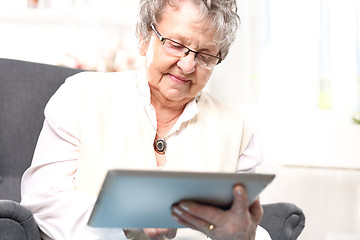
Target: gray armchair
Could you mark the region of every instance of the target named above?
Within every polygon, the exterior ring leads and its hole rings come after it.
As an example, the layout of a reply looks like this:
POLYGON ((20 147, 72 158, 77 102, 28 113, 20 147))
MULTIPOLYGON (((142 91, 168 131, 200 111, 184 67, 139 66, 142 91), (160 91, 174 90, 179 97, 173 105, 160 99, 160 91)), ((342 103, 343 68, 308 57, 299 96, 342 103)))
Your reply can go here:
MULTIPOLYGON (((30 166, 32 156, 43 122, 43 110, 48 100, 67 77, 82 70, 8 59, 0 59, 0 240, 40 240, 40 233, 32 214, 29 210, 19 204, 20 200, 20 183, 23 172, 30 166)), ((260 225, 264 227, 270 234, 273 240, 296 240, 305 226, 305 217, 301 209, 290 203, 272 203, 264 206, 264 215, 260 225)))

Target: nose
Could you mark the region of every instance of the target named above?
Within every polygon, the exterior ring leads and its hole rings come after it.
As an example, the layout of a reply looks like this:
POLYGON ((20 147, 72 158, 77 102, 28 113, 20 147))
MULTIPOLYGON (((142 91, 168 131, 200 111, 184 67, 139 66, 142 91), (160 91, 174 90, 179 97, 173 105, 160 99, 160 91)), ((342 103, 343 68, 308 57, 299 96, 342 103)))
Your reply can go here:
POLYGON ((182 69, 182 70, 185 74, 189 74, 195 71, 196 65, 195 58, 195 54, 191 52, 190 52, 183 57, 178 60, 177 65, 178 67, 182 69))

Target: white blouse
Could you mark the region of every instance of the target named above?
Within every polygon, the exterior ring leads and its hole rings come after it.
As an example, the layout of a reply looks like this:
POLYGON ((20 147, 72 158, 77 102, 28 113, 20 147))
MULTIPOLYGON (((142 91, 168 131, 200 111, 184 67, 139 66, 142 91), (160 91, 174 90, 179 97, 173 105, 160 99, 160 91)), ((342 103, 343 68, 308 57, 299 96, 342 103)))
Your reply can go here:
MULTIPOLYGON (((43 240, 52 239, 60 240, 79 239, 126 239, 122 230, 110 229, 92 229, 86 225, 95 202, 96 198, 81 193, 75 190, 74 183, 74 176, 77 170, 80 151, 80 140, 74 137, 72 133, 63 128, 61 133, 57 130, 62 128, 52 116, 45 113, 45 119, 43 128, 40 134, 31 165, 23 175, 21 188, 22 196, 21 204, 30 209, 34 214, 35 219, 43 233, 43 240)), ((169 133, 167 139, 167 147, 166 158, 169 163, 176 151, 177 141, 187 130, 186 126, 188 121, 196 115, 198 111, 196 99, 187 105, 183 113, 169 133)), ((254 172, 256 166, 262 162, 262 151, 258 140, 254 135, 244 153, 240 156, 237 170, 240 172, 254 172)), ((140 95, 142 96, 145 108, 154 126, 156 126, 156 115, 155 110, 150 103, 150 92, 147 84, 141 84, 140 91, 140 95)), ((183 230, 179 230, 177 237, 174 239, 207 239, 202 234, 202 238, 194 237, 194 231, 183 230)), ((271 239, 266 231, 259 226, 257 232, 256 240, 266 240, 271 239)), ((63 112, 58 115, 64 115, 69 114, 66 110, 60 106, 51 106, 63 112)), ((166 169, 166 165, 162 168, 166 169)))

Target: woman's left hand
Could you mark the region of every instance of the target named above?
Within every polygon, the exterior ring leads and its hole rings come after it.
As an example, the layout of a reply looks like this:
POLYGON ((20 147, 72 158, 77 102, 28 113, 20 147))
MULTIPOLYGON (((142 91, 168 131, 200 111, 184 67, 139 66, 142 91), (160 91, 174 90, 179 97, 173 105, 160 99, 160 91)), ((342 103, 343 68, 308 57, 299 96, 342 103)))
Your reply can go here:
POLYGON ((169 239, 171 239, 175 237, 177 232, 177 229, 168 229, 150 228, 145 228, 147 229, 143 229, 143 231, 149 240, 169 239))
POLYGON ((256 229, 260 221, 263 214, 263 210, 259 200, 258 199, 250 206, 248 206, 247 193, 245 189, 241 184, 234 187, 233 193, 234 195, 234 200, 231 208, 225 211, 221 209, 211 206, 203 205, 188 201, 179 203, 179 204, 173 207, 173 218, 179 223, 186 226, 204 233, 213 240, 251 240, 255 239, 256 229))

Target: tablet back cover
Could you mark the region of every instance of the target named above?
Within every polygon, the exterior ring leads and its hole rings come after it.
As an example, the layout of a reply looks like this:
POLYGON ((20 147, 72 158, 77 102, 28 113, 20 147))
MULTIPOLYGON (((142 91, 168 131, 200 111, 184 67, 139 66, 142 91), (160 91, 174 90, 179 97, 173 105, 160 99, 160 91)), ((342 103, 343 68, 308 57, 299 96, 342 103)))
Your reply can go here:
POLYGON ((89 220, 88 225, 92 227, 109 228, 180 228, 184 227, 172 219, 171 214, 171 209, 172 205, 182 200, 191 200, 201 203, 213 205, 226 209, 231 206, 233 198, 233 188, 235 184, 240 183, 246 187, 248 194, 248 199, 249 203, 253 202, 261 192, 273 179, 276 175, 265 174, 217 173, 189 172, 153 171, 121 170, 109 170, 105 179, 97 200, 89 220))

